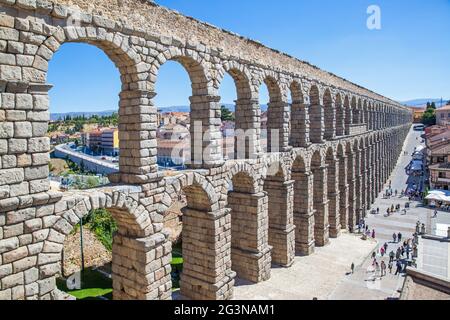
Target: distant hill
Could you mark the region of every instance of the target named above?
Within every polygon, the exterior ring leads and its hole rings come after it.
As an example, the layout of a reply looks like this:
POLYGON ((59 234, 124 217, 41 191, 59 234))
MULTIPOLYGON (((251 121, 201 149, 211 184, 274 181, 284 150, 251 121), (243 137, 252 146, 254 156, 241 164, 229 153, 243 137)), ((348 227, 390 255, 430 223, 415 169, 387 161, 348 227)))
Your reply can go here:
POLYGON ((104 110, 106 111, 92 112, 77 112, 57 113, 51 113, 50 115, 50 119, 51 121, 55 121, 60 119, 64 119, 67 116, 75 117, 84 115, 84 116, 88 118, 94 115, 103 116, 109 116, 113 114, 113 113, 117 113, 117 110, 104 110))
MULTIPOLYGON (((118 111, 116 110, 104 110, 106 111, 92 112, 78 112, 56 113, 51 113, 50 116, 51 121, 55 121, 61 119, 69 115, 72 117, 82 116, 89 117, 94 115, 103 116, 108 116, 118 111)), ((157 107, 162 112, 190 112, 190 106, 171 106, 169 107, 157 107)), ((220 105, 225 105, 231 112, 235 112, 235 104, 230 104, 225 103, 220 105)), ((267 105, 261 105, 261 109, 263 112, 267 111, 268 107, 267 105)))
MULTIPOLYGON (((190 106, 171 106, 169 107, 158 107, 158 111, 159 110, 162 112, 190 112, 190 106)), ((233 104, 225 103, 220 104, 223 105, 227 107, 231 112, 235 112, 235 105, 233 104)), ((261 109, 263 112, 267 111, 268 107, 267 105, 261 105, 261 109)))
MULTIPOLYGON (((439 98, 425 98, 421 99, 416 99, 407 101, 399 102, 407 106, 419 108, 424 107, 426 106, 427 102, 435 102, 435 103, 438 108, 441 107, 441 99, 439 98)), ((443 105, 447 105, 445 104, 449 101, 445 99, 443 99, 443 105)))

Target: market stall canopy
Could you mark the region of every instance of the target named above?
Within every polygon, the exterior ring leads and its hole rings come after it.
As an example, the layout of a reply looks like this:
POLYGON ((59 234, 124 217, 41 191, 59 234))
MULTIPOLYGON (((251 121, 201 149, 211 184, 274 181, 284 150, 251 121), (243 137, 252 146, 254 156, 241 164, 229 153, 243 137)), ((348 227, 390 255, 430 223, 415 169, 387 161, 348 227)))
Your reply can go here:
POLYGON ((446 202, 450 203, 450 191, 442 190, 431 190, 428 195, 425 199, 428 200, 437 201, 446 202))
POLYGON ((415 149, 415 153, 423 152, 425 148, 425 146, 421 145, 417 146, 415 149))
POLYGON ((423 162, 420 160, 415 160, 411 162, 410 170, 413 171, 422 171, 423 169, 423 162))

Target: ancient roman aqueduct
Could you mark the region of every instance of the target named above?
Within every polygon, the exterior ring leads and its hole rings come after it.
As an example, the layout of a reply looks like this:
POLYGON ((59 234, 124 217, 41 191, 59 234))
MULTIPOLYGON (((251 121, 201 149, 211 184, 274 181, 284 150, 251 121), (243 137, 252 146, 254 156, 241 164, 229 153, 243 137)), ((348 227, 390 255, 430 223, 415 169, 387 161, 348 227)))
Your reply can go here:
POLYGON ((162 215, 182 189, 186 192, 188 204, 183 215, 183 254, 185 261, 181 284, 181 294, 192 299, 228 299, 232 297, 235 275, 256 282, 269 279, 272 263, 288 267, 293 263, 294 255, 310 255, 316 246, 325 246, 331 237, 338 237, 343 229, 352 229, 381 190, 396 162, 411 122, 411 112, 397 103, 303 62, 268 48, 258 43, 187 17, 144 0, 0 0, 0 299, 59 299, 63 296, 55 287, 55 276, 60 270, 62 243, 75 224, 93 208, 107 207, 118 222, 119 230, 114 239, 113 258, 114 299, 171 299, 171 245, 163 228, 162 215), (101 48, 120 69, 122 85, 120 96, 120 173, 112 177, 113 185, 85 193, 68 194, 50 191, 48 177, 49 139, 45 137, 49 119, 49 86, 46 82, 48 62, 61 45, 67 42, 85 42, 101 48), (205 157, 176 177, 165 177, 156 169, 156 109, 152 103, 158 70, 167 60, 175 60, 184 66, 192 82, 191 121, 202 121, 203 131, 208 132, 206 141, 193 153, 205 157), (257 153, 258 158, 223 161, 220 149, 206 145, 220 146, 220 98, 217 92, 225 72, 234 78, 237 90, 237 129, 255 129, 245 145, 248 155, 257 153), (267 84, 270 94, 268 129, 280 129, 280 152, 262 153, 260 146, 260 115, 258 88, 263 82, 267 84))

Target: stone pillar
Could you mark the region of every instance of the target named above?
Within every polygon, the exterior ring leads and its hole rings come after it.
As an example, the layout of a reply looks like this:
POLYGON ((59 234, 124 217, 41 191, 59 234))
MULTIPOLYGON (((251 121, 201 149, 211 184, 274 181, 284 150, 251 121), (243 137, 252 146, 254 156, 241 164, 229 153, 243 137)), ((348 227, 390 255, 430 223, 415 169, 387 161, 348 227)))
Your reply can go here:
POLYGON ((324 141, 324 107, 321 105, 312 105, 309 107, 310 113, 310 141, 313 143, 323 143, 324 141))
POLYGON ((329 105, 326 105, 324 111, 324 140, 329 140, 327 141, 334 140, 336 137, 336 108, 334 104, 335 103, 330 102, 329 105))
POLYGON ((236 129, 235 146, 235 159, 250 159, 257 158, 262 152, 260 143, 261 131, 261 126, 260 122, 261 118, 261 111, 258 100, 244 99, 236 100, 236 114, 237 116, 235 120, 236 129))
POLYGON ((264 184, 264 189, 268 195, 269 236, 269 245, 272 246, 272 262, 287 268, 293 264, 295 255, 295 231, 293 209, 293 203, 294 181, 277 181, 276 178, 268 177, 264 184))
POLYGON ((309 109, 307 105, 303 103, 293 102, 291 112, 291 144, 294 148, 301 147, 308 147, 311 143, 309 137, 310 130, 309 109))
POLYGON ((110 175, 110 180, 117 183, 119 182, 133 184, 147 183, 149 174, 157 172, 158 168, 157 163, 157 150, 156 131, 158 126, 157 121, 157 108, 151 105, 151 100, 156 94, 139 90, 129 90, 120 92, 119 123, 120 156, 119 163, 120 174, 114 174, 110 175))
POLYGON ((290 124, 290 112, 289 103, 281 101, 279 102, 270 102, 268 106, 267 136, 267 140, 268 152, 285 152, 290 150, 292 148, 289 146, 290 124))
POLYGON ((344 136, 345 134, 345 110, 342 104, 336 104, 336 136, 344 136))
MULTIPOLYGON (((146 238, 138 239, 125 236, 116 233, 114 237, 112 255, 113 300, 170 300, 172 297, 171 262, 172 256, 172 243, 162 234, 156 234, 146 238)), ((190 260, 189 251, 185 253, 188 261, 190 260)), ((186 270, 189 272, 189 266, 186 270)))
POLYGON ((346 108, 345 106, 345 135, 349 135, 350 133, 350 127, 353 122, 353 113, 351 108, 349 107, 351 106, 347 106, 346 108))
POLYGON ((354 154, 356 155, 354 163, 355 171, 355 208, 356 219, 354 222, 356 226, 359 222, 361 218, 362 204, 362 184, 361 163, 361 151, 359 150, 354 154))
POLYGON ((361 151, 361 217, 365 217, 368 203, 367 198, 367 148, 363 148, 361 151))
POLYGON ((369 146, 366 150, 366 166, 367 170, 366 177, 366 185, 365 183, 366 189, 366 205, 367 203, 366 209, 369 210, 373 202, 373 196, 372 192, 373 188, 372 182, 373 176, 372 178, 373 171, 372 164, 371 151, 371 147, 369 146))
POLYGON ((336 160, 328 166, 328 188, 329 210, 329 223, 330 227, 329 232, 331 238, 336 238, 340 235, 341 231, 340 208, 340 201, 339 176, 339 160, 336 160))
POLYGON ((231 270, 232 265, 231 260, 231 217, 228 209, 224 209, 213 212, 205 212, 184 208, 183 211, 183 256, 184 262, 181 276, 180 285, 181 294, 185 297, 195 300, 227 300, 233 297, 234 280, 236 273, 231 270))
POLYGON ((340 215, 340 221, 341 229, 348 229, 349 211, 349 187, 347 174, 348 162, 348 157, 341 157, 339 163, 339 187, 340 195, 339 199, 340 215))
POLYGON ((314 198, 315 221, 314 228, 314 232, 315 242, 317 246, 324 246, 328 244, 329 240, 329 206, 327 186, 327 166, 323 166, 321 167, 313 169, 314 182, 313 186, 314 198))
POLYGON ((356 167, 355 169, 356 161, 356 155, 352 153, 348 155, 348 172, 347 170, 348 178, 349 207, 348 210, 348 227, 350 232, 354 232, 356 224, 356 198, 357 200, 356 193, 356 167))
POLYGON ((271 259, 271 248, 268 244, 268 198, 266 192, 254 194, 235 192, 229 192, 228 199, 228 203, 231 210, 232 221, 231 222, 232 233, 231 242, 232 248, 231 252, 232 260, 232 269, 237 272, 239 277, 253 282, 260 282, 270 279, 271 259))
POLYGON ((295 239, 296 253, 304 256, 312 254, 315 248, 314 229, 314 220, 313 197, 312 191, 313 189, 313 176, 311 172, 293 172, 291 177, 295 180, 294 203, 294 223, 296 227, 295 239))
POLYGON ((208 168, 217 167, 223 165, 222 142, 222 134, 220 131, 221 122, 220 115, 220 97, 209 95, 195 95, 190 98, 191 105, 190 120, 191 148, 191 162, 188 166, 191 168, 208 168))

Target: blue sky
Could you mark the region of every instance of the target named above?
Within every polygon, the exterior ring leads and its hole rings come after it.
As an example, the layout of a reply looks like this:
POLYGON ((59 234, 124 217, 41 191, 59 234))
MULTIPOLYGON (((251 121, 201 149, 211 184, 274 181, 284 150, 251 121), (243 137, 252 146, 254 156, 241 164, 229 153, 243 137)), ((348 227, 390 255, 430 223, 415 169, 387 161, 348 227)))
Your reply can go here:
MULTIPOLYGON (((155 0, 160 4, 185 14, 260 41, 266 45, 278 49, 389 97, 402 101, 418 98, 450 98, 450 42, 448 38, 450 31, 450 0, 444 0, 338 0, 281 0, 277 1, 259 0, 155 0), (366 26, 368 5, 378 5, 381 10, 381 30, 369 30, 366 26)), ((65 44, 50 62, 48 82, 56 86, 50 92, 52 112, 83 111, 98 111, 117 108, 120 80, 118 71, 105 55, 98 49, 89 45, 65 44)), ((157 106, 187 105, 191 91, 188 75, 178 63, 172 62, 162 67, 158 80, 156 101, 157 106)), ((233 82, 229 77, 221 88, 222 102, 231 103, 236 97, 233 82)), ((267 92, 261 94, 261 103, 267 102, 267 92)))

